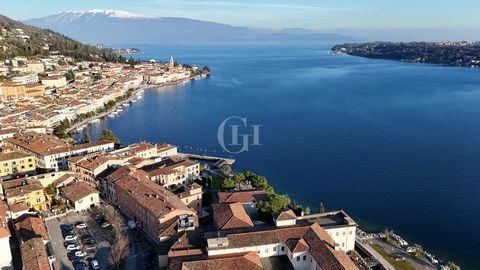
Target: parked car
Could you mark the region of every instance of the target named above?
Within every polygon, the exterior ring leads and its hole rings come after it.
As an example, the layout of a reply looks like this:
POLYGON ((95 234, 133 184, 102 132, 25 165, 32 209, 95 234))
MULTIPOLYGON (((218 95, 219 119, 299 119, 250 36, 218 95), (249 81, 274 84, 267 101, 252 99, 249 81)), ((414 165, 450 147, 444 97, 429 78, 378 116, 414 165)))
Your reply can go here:
POLYGON ((93 243, 94 240, 93 239, 90 235, 85 235, 81 237, 81 240, 83 244, 93 243))
POLYGON ((96 269, 94 270, 100 269, 100 267, 98 261, 95 259, 90 262, 92 269, 96 269))
POLYGON ((77 270, 84 270, 88 268, 88 265, 86 263, 82 262, 79 262, 74 264, 74 269, 77 270))
POLYGON ((109 222, 105 222, 101 224, 102 229, 103 228, 107 228, 111 226, 109 222))
POLYGON ((67 250, 73 251, 74 250, 79 250, 80 248, 80 246, 79 245, 74 243, 69 243, 71 244, 68 244, 65 246, 67 250))
POLYGON ((82 240, 82 244, 85 245, 91 245, 95 243, 93 239, 84 239, 86 240, 82 240))
POLYGON ((65 236, 65 240, 68 241, 73 241, 77 239, 77 236, 73 234, 69 234, 65 236))
POLYGON ((63 232, 71 231, 75 228, 70 224, 61 224, 60 227, 63 232))
POLYGON ((87 228, 87 224, 83 222, 79 222, 76 224, 76 228, 79 229, 87 228))
POLYGON ((105 217, 103 215, 102 213, 99 213, 95 215, 94 219, 97 221, 105 217))
POLYGON ((75 254, 75 256, 80 257, 85 257, 86 255, 86 253, 82 251, 76 251, 75 254))
POLYGON ((73 263, 74 263, 74 264, 82 261, 82 258, 75 255, 75 252, 72 251, 67 254, 68 259, 73 263))

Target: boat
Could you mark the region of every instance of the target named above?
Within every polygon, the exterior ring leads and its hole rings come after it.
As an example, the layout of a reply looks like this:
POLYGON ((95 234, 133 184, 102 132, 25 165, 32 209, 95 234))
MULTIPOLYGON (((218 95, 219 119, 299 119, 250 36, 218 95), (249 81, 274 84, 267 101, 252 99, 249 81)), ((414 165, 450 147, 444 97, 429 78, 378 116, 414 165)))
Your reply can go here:
POLYGON ((131 102, 134 103, 138 101, 136 99, 132 99, 131 102))
POLYGON ((93 124, 101 121, 99 120, 101 119, 96 118, 98 119, 94 119, 90 121, 88 122, 92 124, 93 124))
POLYGON ((123 111, 123 109, 119 108, 115 111, 118 113, 123 111))
POLYGON ((127 107, 131 104, 127 103, 123 103, 122 105, 123 107, 127 107))

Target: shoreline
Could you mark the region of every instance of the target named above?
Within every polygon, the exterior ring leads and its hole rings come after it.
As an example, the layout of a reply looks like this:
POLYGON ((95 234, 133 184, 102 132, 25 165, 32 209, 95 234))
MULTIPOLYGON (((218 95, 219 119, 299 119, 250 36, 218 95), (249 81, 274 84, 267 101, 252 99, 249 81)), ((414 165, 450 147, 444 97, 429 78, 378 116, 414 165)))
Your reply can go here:
MULTIPOLYGON (((127 103, 131 103, 132 100, 136 98, 137 93, 149 89, 159 89, 164 87, 176 85, 194 80, 200 79, 205 77, 198 75, 197 76, 193 76, 184 79, 166 83, 160 84, 146 84, 142 83, 139 87, 134 88, 131 96, 127 99, 117 103, 110 109, 104 112, 93 115, 95 116, 90 117, 72 125, 65 130, 69 135, 78 134, 86 128, 85 126, 80 132, 76 130, 92 121, 97 120, 101 120, 113 112, 116 111, 118 106, 127 103)), ((71 135, 70 138, 73 139, 71 135)))

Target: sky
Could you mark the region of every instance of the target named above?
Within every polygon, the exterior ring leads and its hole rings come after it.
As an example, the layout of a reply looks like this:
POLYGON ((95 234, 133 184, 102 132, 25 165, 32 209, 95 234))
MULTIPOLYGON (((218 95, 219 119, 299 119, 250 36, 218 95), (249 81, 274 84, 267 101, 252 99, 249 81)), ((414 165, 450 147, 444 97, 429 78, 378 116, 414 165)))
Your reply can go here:
POLYGON ((367 33, 380 29, 399 29, 416 31, 418 29, 441 29, 455 33, 461 31, 478 33, 480 26, 480 1, 476 0, 333 0, 326 1, 322 0, 40 0, 0 0, 1 14, 20 20, 31 18, 42 17, 63 11, 72 10, 109 9, 123 10, 147 16, 167 16, 182 17, 226 23, 238 26, 246 26, 262 28, 303 28, 321 30, 365 31, 367 33))

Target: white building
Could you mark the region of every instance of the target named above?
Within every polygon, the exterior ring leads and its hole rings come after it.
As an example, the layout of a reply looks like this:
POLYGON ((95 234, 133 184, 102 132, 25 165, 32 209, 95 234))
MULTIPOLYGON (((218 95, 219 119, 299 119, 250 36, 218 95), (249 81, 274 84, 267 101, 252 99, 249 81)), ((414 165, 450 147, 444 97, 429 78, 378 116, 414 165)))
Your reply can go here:
POLYGON ((39 168, 59 170, 63 170, 68 168, 67 159, 72 157, 94 153, 105 152, 110 151, 114 149, 114 143, 107 141, 100 141, 75 145, 69 145, 53 136, 41 134, 35 134, 31 133, 29 134, 25 134, 16 138, 5 139, 6 142, 18 149, 34 155, 37 161, 37 165, 39 168))
POLYGON ((39 82, 39 78, 38 78, 37 74, 31 73, 33 74, 28 74, 14 77, 11 79, 13 83, 26 84, 36 83, 39 82))
POLYGON ((60 194, 65 200, 69 206, 73 207, 75 212, 80 212, 88 210, 94 206, 98 206, 100 203, 99 195, 99 191, 95 189, 90 186, 85 182, 79 181, 66 186, 61 189, 60 194))
POLYGON ((224 256, 249 252, 256 252, 259 257, 263 258, 277 256, 286 256, 294 268, 300 270, 342 269, 349 270, 359 270, 348 256, 316 222, 308 226, 297 226, 255 231, 250 232, 232 233, 224 232, 222 237, 214 236, 207 239, 207 250, 208 256, 224 256), (337 268, 340 264, 343 268, 337 268))

